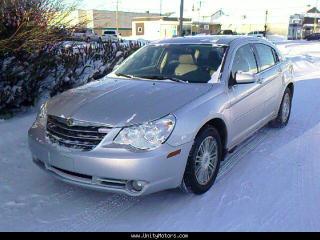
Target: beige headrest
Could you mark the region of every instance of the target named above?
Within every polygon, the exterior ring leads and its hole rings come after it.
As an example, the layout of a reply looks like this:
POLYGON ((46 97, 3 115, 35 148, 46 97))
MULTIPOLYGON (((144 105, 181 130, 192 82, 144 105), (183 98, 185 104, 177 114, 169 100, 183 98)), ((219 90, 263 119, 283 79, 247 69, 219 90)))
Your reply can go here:
POLYGON ((181 55, 179 58, 179 63, 182 64, 189 64, 194 65, 194 61, 193 60, 192 55, 181 55))

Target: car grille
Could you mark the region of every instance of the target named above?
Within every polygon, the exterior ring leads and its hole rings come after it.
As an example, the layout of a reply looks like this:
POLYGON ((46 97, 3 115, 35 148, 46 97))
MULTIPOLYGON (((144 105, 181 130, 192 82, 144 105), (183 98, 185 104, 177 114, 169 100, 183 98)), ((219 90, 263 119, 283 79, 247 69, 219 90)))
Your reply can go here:
POLYGON ((94 149, 103 139, 107 134, 106 127, 100 126, 82 126, 75 122, 72 124, 68 124, 68 119, 52 116, 49 115, 47 119, 47 135, 51 142, 69 148, 78 149, 84 151, 89 151, 94 149), (104 128, 104 133, 100 133, 99 129, 104 128))

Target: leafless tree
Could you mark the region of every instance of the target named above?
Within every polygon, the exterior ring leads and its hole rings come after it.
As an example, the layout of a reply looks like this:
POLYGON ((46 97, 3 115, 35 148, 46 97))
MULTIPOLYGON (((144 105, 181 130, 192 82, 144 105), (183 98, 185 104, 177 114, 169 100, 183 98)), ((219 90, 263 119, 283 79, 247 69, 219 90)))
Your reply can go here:
POLYGON ((74 9, 77 4, 67 5, 61 0, 0 0, 0 54, 6 52, 18 52, 21 50, 28 52, 30 52, 43 49, 44 46, 56 43, 65 37, 68 31, 68 16, 74 9))

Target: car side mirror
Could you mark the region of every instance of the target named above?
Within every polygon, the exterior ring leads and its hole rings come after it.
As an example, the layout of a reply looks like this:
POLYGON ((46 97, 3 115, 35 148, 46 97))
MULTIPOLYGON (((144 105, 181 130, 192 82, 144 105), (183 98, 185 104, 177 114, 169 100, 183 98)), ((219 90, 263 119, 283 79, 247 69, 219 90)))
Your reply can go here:
POLYGON ((235 80, 237 84, 246 84, 255 83, 257 81, 256 76, 256 74, 254 73, 238 71, 236 74, 236 78, 235 80))

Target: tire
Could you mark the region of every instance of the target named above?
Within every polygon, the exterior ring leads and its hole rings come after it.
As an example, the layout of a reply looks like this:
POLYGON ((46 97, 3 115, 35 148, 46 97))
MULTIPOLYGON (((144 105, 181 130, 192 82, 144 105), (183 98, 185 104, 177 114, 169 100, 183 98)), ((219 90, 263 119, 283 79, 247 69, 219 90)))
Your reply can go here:
POLYGON ((290 89, 288 88, 287 88, 284 93, 279 111, 277 116, 274 120, 270 122, 271 127, 278 128, 282 128, 286 127, 290 119, 291 114, 292 102, 292 93, 290 89), (289 106, 287 105, 288 103, 289 105, 289 106))
POLYGON ((215 181, 219 171, 220 164, 222 157, 222 147, 221 140, 220 136, 218 132, 213 126, 207 126, 201 130, 197 136, 191 149, 189 156, 181 187, 184 192, 200 195, 205 193, 211 188, 215 181), (213 149, 208 151, 203 151, 206 149, 213 149), (216 157, 212 156, 216 155, 216 157))

